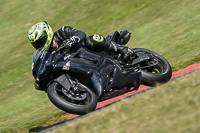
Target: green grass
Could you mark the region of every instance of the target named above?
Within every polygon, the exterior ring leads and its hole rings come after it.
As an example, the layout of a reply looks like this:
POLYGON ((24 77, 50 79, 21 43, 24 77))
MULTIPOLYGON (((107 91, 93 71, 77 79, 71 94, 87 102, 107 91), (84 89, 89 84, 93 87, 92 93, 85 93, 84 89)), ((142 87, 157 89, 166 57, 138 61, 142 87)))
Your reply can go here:
POLYGON ((96 112, 86 117, 73 122, 67 124, 61 127, 50 132, 51 133, 64 133, 67 131, 74 133, 80 133, 78 132, 87 133, 92 133, 96 132, 101 133, 144 133, 148 132, 153 133, 198 133, 200 130, 200 98, 198 94, 200 93, 200 81, 199 77, 200 71, 197 71, 185 76, 177 79, 164 85, 159 86, 154 89, 127 99, 122 100, 122 101, 96 112), (194 80, 187 80, 189 79, 196 79, 194 80))
POLYGON ((173 71, 178 70, 192 64, 200 61, 200 41, 199 37, 200 33, 200 26, 199 22, 200 18, 200 0, 133 0, 135 1, 127 0, 108 0, 110 1, 102 0, 101 1, 95 0, 91 1, 87 0, 71 0, 67 1, 59 0, 50 1, 46 0, 41 1, 39 0, 32 1, 22 0, 9 1, 5 0, 0 0, 0 11, 0 61, 1 62, 0 69, 0 132, 27 132, 30 130, 38 129, 60 121, 65 120, 60 118, 64 113, 52 105, 44 92, 36 91, 33 86, 33 78, 31 74, 31 60, 34 49, 30 45, 27 38, 27 32, 32 25, 38 22, 45 20, 49 22, 54 31, 65 25, 69 25, 84 31, 89 35, 96 33, 105 36, 112 33, 116 30, 122 30, 129 29, 132 33, 132 38, 127 46, 134 47, 140 47, 150 49, 155 51, 167 58, 172 66, 173 71))

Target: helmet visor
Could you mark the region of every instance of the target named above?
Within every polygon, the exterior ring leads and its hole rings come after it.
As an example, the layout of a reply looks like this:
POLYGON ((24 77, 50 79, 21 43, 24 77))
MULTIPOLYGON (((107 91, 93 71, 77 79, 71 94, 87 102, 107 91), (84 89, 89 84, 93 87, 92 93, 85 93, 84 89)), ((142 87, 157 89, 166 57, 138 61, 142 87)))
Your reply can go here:
POLYGON ((41 37, 36 41, 32 43, 31 43, 35 49, 37 49, 44 46, 47 40, 47 35, 46 31, 44 31, 41 37))

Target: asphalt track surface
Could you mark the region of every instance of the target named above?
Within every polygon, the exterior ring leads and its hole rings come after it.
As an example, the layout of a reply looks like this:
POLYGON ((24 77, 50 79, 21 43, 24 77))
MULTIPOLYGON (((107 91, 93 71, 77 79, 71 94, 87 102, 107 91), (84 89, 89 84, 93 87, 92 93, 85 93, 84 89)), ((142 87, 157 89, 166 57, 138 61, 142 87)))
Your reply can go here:
MULTIPOLYGON (((70 117, 71 119, 52 125, 43 130, 37 133, 45 133, 49 131, 52 131, 54 129, 64 125, 75 120, 77 120, 87 116, 98 110, 102 109, 103 108, 119 101, 126 98, 133 96, 142 92, 146 92, 144 91, 152 89, 154 88, 152 87, 141 85, 138 90, 132 91, 119 96, 115 97, 111 99, 106 100, 98 103, 95 111, 94 111, 90 113, 85 115, 81 115, 69 114, 62 116, 61 119, 65 117, 70 117)), ((173 72, 172 75, 171 80, 173 80, 181 76, 188 74, 197 70, 200 69, 200 62, 195 64, 194 64, 187 67, 183 69, 173 72)))

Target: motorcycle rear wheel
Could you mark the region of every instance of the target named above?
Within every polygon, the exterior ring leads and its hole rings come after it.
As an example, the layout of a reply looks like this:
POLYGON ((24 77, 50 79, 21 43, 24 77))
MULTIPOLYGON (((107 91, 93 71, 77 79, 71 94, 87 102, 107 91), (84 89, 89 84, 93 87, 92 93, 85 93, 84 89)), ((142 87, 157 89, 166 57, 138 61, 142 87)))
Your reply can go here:
POLYGON ((142 75, 142 79, 141 83, 145 85, 151 86, 155 86, 157 84, 164 83, 169 81, 172 75, 172 69, 169 63, 164 57, 157 53, 153 51, 147 49, 141 48, 134 48, 133 50, 135 53, 140 52, 151 55, 152 59, 152 61, 155 60, 159 63, 155 66, 151 67, 145 67, 143 66, 148 66, 148 64, 152 64, 151 63, 147 61, 142 64, 139 64, 140 70, 142 75))
MULTIPOLYGON (((97 105, 97 100, 96 96, 89 88, 84 85, 80 83, 81 89, 84 89, 84 95, 87 97, 81 100, 77 100, 78 98, 79 97, 72 99, 72 98, 71 94, 68 92, 67 91, 63 92, 62 87, 59 83, 55 82, 52 82, 47 89, 47 93, 50 100, 54 105, 60 109, 69 113, 71 113, 81 115, 88 113, 94 110, 96 110, 95 109, 97 105)), ((81 93, 83 93, 82 91, 81 93)), ((81 99, 80 97, 79 99, 81 99)))

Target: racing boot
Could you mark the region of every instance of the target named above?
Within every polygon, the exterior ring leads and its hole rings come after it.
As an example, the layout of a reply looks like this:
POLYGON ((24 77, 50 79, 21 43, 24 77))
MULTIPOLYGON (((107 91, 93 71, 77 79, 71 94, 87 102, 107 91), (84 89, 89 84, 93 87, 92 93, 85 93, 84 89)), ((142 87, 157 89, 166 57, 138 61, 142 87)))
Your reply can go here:
POLYGON ((126 30, 122 31, 118 31, 120 35, 117 43, 121 45, 126 45, 129 41, 131 37, 131 32, 126 30))
POLYGON ((121 45, 118 46, 118 51, 119 51, 121 55, 122 53, 122 56, 124 60, 124 61, 128 61, 130 58, 130 57, 134 55, 134 52, 128 47, 121 45))
POLYGON ((114 52, 116 54, 121 54, 124 60, 124 61, 128 61, 130 58, 134 53, 129 47, 115 43, 116 42, 109 41, 109 43, 108 41, 106 45, 107 47, 107 51, 110 52, 114 52))
POLYGON ((106 40, 109 40, 121 45, 126 45, 130 39, 131 37, 131 32, 126 30, 122 31, 116 31, 112 34, 111 34, 106 37, 106 40))

